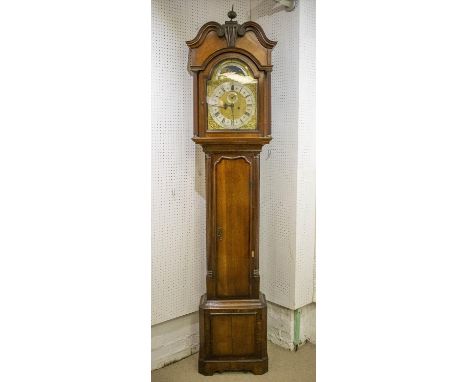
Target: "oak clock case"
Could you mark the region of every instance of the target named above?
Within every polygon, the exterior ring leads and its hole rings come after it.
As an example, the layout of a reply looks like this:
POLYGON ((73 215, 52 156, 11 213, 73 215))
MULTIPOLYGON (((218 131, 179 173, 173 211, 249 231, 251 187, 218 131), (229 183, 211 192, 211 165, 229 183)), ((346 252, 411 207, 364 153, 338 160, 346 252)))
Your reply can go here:
POLYGON ((222 24, 212 21, 202 26, 194 39, 186 42, 189 47, 189 67, 193 75, 194 101, 194 142, 201 145, 205 154, 207 208, 206 213, 207 269, 206 280, 207 292, 201 298, 199 310, 200 326, 199 372, 205 375, 211 375, 215 372, 242 370, 262 374, 268 371, 267 338, 267 308, 265 296, 260 291, 259 260, 259 190, 260 168, 259 155, 264 144, 268 144, 271 139, 271 52, 276 43, 268 39, 260 25, 251 21, 241 24, 233 20, 237 15, 231 10, 227 15, 231 20, 222 24))

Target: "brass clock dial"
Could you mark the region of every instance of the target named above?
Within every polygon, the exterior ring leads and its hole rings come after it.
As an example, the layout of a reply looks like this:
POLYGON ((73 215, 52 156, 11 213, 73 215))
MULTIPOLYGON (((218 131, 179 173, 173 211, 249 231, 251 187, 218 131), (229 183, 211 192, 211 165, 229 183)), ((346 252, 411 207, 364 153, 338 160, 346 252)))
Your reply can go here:
POLYGON ((248 66, 239 60, 230 59, 221 62, 215 67, 213 76, 207 83, 208 126, 208 130, 231 130, 235 129, 250 130, 255 130, 257 127, 257 81, 253 76, 248 66))

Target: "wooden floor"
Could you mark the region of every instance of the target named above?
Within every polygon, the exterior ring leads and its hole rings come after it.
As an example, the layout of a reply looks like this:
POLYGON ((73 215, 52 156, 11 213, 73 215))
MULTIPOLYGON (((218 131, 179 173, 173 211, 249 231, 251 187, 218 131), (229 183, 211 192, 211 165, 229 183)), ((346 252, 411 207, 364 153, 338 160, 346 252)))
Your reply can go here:
POLYGON ((203 376, 197 372, 198 353, 173 364, 152 372, 151 382, 173 382, 220 381, 233 382, 242 381, 270 381, 281 382, 285 381, 306 382, 315 382, 315 371, 316 367, 315 358, 315 345, 308 343, 303 346, 296 352, 292 352, 268 342, 269 368, 269 372, 263 375, 256 376, 250 373, 236 372, 217 373, 213 376, 203 376))

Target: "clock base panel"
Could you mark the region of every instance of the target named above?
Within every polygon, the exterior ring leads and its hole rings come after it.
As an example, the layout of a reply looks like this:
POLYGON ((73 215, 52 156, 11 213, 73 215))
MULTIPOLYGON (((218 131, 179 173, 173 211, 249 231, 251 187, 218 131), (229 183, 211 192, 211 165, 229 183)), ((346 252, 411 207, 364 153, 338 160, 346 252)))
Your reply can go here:
POLYGON ((267 307, 264 294, 260 293, 259 299, 252 299, 208 300, 206 294, 202 296, 199 310, 200 318, 200 337, 199 372, 204 375, 211 375, 216 372, 231 371, 249 371, 255 374, 265 374, 268 370, 267 339, 267 307))
POLYGON ((268 358, 266 357, 265 359, 251 360, 224 361, 210 360, 199 360, 198 370, 201 375, 210 376, 217 372, 234 371, 251 371, 254 375, 258 375, 265 374, 268 370, 268 358))

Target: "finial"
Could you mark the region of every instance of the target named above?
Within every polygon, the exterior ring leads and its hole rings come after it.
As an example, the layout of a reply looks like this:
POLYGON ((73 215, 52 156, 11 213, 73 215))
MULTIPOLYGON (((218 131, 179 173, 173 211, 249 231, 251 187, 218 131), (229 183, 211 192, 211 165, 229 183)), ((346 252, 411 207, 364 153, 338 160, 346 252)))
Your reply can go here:
POLYGON ((236 18, 237 15, 233 8, 234 7, 232 4, 232 10, 228 12, 227 16, 228 14, 228 16, 231 20, 231 21, 235 18, 236 18))

